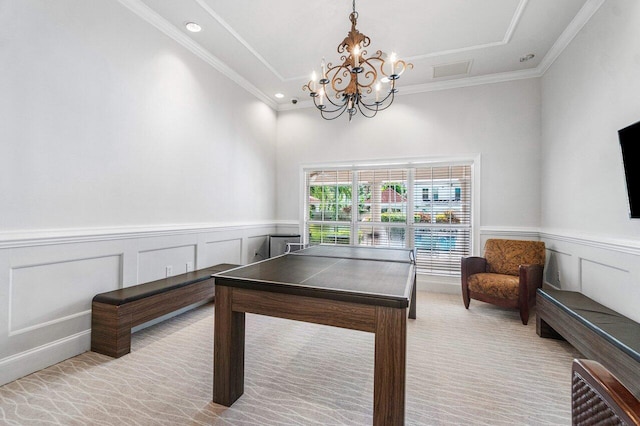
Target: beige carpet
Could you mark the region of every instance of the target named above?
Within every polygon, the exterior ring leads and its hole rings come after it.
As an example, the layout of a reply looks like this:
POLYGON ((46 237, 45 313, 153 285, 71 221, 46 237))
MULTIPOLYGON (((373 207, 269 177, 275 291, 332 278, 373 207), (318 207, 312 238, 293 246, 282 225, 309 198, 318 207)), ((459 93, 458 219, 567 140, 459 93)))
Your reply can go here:
MULTIPOLYGON (((212 359, 213 305, 207 305, 134 334, 132 354, 116 359, 88 352, 0 387, 0 424, 5 425, 319 425, 359 425, 372 423, 374 339, 373 334, 247 314, 245 393, 232 407, 226 408, 212 403, 212 359)), ((469 311, 464 309, 460 296, 426 293, 418 293, 418 319, 408 321, 408 333, 406 425, 570 425, 570 365, 577 352, 565 342, 539 338, 535 332, 535 316, 526 327, 522 325, 516 312, 473 301, 469 311)))

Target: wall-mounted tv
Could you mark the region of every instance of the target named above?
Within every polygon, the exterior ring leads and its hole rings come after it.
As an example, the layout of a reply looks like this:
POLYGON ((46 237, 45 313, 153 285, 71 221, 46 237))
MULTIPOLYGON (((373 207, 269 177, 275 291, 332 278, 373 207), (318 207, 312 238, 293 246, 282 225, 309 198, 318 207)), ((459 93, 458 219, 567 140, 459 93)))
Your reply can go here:
POLYGON ((626 180, 626 184, 630 208, 630 218, 640 218, 640 121, 618 131, 619 139, 621 147, 626 180))

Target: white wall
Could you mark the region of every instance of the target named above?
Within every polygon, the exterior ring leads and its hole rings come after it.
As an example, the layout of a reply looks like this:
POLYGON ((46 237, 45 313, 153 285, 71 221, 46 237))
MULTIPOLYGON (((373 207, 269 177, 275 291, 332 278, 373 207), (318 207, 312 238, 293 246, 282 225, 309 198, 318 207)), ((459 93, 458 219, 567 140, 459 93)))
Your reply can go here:
POLYGON ((55 0, 21 0, 0 3, 0 384, 89 349, 91 298, 97 293, 164 277, 166 266, 172 265, 174 275, 185 271, 188 262, 198 269, 218 263, 245 263, 266 255, 266 236, 275 231, 275 162, 276 112, 115 1, 55 0))
POLYGON ((2 232, 43 229, 111 227, 272 220, 275 215, 275 149, 276 113, 169 38, 115 1, 104 2, 27 0, 5 2, 0 16, 1 64, 0 71, 0 105, 2 152, 0 156, 0 228, 2 232))
POLYGON ((621 154, 617 130, 640 120, 640 2, 633 0, 606 1, 542 78, 542 235, 551 251, 548 280, 560 288, 581 291, 608 306, 640 322, 640 219, 630 220, 621 154))
POLYGON ((524 80, 397 97, 392 107, 371 120, 357 115, 350 124, 344 116, 332 122, 323 120, 315 109, 309 108, 280 112, 278 118, 277 180, 278 188, 278 219, 299 221, 300 169, 301 165, 359 160, 381 160, 399 158, 473 157, 481 153, 481 188, 480 225, 484 227, 538 228, 540 221, 540 147, 540 94, 539 79, 524 80))

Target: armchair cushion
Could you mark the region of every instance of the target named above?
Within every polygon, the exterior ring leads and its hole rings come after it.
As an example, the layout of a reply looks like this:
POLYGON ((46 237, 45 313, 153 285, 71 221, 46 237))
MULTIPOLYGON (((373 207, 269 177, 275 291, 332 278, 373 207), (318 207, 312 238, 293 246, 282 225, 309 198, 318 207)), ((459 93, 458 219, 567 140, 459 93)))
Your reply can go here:
POLYGON ((505 274, 515 276, 519 276, 519 266, 522 264, 533 264, 544 265, 545 259, 545 247, 544 242, 534 241, 506 240, 500 239, 488 239, 485 245, 485 257, 487 261, 487 272, 497 274, 505 274))
POLYGON ((471 291, 502 299, 517 300, 519 295, 519 276, 491 273, 477 273, 468 277, 468 286, 471 291))

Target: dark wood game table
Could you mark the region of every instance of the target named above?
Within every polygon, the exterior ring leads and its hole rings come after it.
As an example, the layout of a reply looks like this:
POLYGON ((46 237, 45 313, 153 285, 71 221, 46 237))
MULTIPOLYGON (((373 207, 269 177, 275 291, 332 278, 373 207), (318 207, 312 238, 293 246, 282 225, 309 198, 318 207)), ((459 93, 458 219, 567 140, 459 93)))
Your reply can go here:
POLYGON ((213 402, 230 407, 244 392, 245 312, 375 333, 373 425, 404 425, 405 404, 406 332, 406 317, 415 318, 416 275, 414 250, 357 246, 337 246, 319 245, 214 275, 215 281, 214 367, 213 402))

